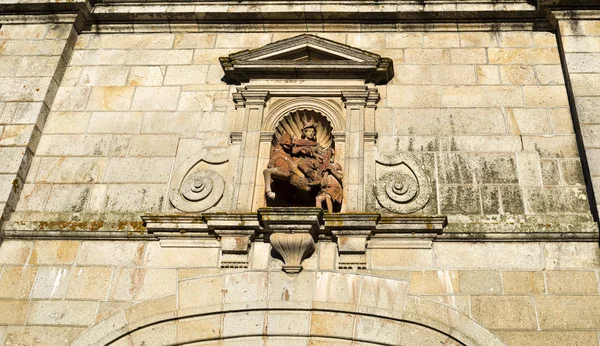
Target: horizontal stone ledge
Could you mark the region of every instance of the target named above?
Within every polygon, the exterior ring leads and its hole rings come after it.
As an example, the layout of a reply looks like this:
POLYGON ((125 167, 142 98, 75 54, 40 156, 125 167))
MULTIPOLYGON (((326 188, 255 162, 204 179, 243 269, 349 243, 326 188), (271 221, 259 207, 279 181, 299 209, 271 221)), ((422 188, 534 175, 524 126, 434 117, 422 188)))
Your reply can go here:
POLYGON ((120 231, 109 232, 111 231, 99 231, 95 232, 91 231, 58 231, 32 230, 28 231, 22 230, 9 230, 2 233, 2 239, 16 239, 39 240, 119 240, 132 241, 147 240, 154 241, 158 240, 154 235, 120 231))
POLYGON ((510 233, 478 233, 473 232, 469 233, 445 233, 435 238, 434 241, 439 242, 598 242, 600 239, 600 233, 596 232, 572 232, 556 233, 544 232, 510 233))

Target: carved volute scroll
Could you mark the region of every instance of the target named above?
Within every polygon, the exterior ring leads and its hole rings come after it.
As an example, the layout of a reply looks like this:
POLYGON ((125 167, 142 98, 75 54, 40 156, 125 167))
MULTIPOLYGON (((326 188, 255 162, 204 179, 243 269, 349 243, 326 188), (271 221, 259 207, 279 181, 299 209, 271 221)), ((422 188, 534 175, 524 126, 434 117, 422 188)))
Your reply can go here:
POLYGON ((386 167, 387 172, 381 175, 376 182, 374 191, 378 202, 384 208, 395 213, 406 214, 414 212, 424 208, 430 198, 431 192, 431 186, 429 178, 424 174, 420 166, 410 158, 399 155, 388 155, 379 157, 377 163, 386 167))
POLYGON ((216 205, 222 198, 225 190, 225 182, 221 174, 216 171, 223 171, 223 165, 227 163, 228 159, 224 153, 218 154, 213 154, 206 150, 202 150, 185 161, 177 170, 173 176, 169 196, 170 200, 174 207, 181 211, 190 212, 201 212, 209 209, 216 205))
POLYGON ((280 121, 276 128, 273 137, 271 153, 268 166, 264 171, 265 183, 265 193, 268 206, 293 206, 300 207, 313 206, 320 207, 325 206, 329 212, 339 211, 343 197, 343 178, 342 167, 335 159, 335 148, 331 124, 322 114, 311 110, 297 110, 289 114, 280 121))

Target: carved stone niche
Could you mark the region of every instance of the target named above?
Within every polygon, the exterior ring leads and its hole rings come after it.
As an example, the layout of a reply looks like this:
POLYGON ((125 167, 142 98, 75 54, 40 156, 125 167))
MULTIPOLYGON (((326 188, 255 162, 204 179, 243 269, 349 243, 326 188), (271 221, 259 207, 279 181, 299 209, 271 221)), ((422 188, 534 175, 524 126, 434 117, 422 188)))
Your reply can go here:
POLYGON ((216 206, 222 199, 225 193, 228 188, 223 177, 227 175, 227 168, 228 156, 226 152, 213 152, 206 150, 201 150, 189 158, 180 166, 176 170, 172 178, 169 193, 169 198, 173 206, 177 209, 184 212, 203 212, 216 206))
POLYGON ((336 161, 335 152, 335 145, 332 133, 333 128, 327 118, 318 112, 308 109, 301 109, 290 113, 282 119, 276 127, 272 140, 272 147, 268 167, 263 171, 265 179, 265 193, 267 200, 267 206, 304 207, 320 207, 325 206, 329 212, 340 211, 343 195, 343 177, 342 166, 336 161))
POLYGON ((380 206, 391 212, 401 214, 408 214, 416 212, 424 208, 430 200, 432 191, 429 177, 425 174, 422 165, 418 163, 410 156, 401 154, 393 155, 380 155, 376 160, 377 165, 376 168, 377 179, 374 185, 374 194, 380 206))

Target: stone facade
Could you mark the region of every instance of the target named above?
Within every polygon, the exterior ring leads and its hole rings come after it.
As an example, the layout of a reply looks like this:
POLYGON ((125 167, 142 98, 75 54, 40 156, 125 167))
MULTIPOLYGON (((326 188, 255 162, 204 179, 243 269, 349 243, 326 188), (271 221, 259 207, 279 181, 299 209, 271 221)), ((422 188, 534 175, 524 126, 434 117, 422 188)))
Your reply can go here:
POLYGON ((0 203, 2 211, 0 255, 0 345, 173 345, 600 345, 600 260, 597 196, 600 190, 600 143, 597 117, 600 107, 600 11, 579 1, 380 2, 211 2, 65 1, 4 1, 0 6, 0 203), (343 174, 343 195, 338 212, 328 213, 313 207, 272 205, 266 195, 263 171, 268 167, 274 140, 284 130, 294 134, 290 113, 300 119, 308 113, 318 115, 343 174))

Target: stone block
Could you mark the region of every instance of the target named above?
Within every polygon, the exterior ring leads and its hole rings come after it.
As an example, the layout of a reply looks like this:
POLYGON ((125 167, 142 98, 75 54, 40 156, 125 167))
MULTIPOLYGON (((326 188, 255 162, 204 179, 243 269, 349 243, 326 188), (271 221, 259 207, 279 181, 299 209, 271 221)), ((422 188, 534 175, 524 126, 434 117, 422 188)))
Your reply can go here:
POLYGON ((3 55, 37 56, 44 55, 61 55, 65 46, 66 40, 5 40, 3 46, 3 55))
POLYGON ((52 105, 52 111, 81 111, 85 110, 88 100, 92 91, 92 87, 83 87, 75 86, 71 87, 61 86, 58 90, 52 105))
POLYGON ((25 184, 21 190, 20 199, 18 203, 18 210, 33 211, 43 211, 46 201, 51 190, 51 184, 25 184))
POLYGON ((487 64, 487 54, 486 49, 482 48, 462 48, 460 49, 451 49, 450 54, 451 62, 454 64, 487 64))
POLYGON ((473 296, 471 300, 472 317, 486 328, 493 329, 530 330, 537 330, 535 307, 533 297, 529 296, 473 296))
POLYGON ((213 48, 216 40, 216 34, 208 33, 181 33, 175 35, 174 44, 173 49, 197 48, 213 48))
POLYGON ((434 86, 418 86, 390 85, 388 88, 388 92, 387 107, 440 107, 441 97, 441 92, 440 87, 434 86))
POLYGON ((533 40, 532 33, 528 31, 510 31, 506 32, 498 32, 499 40, 499 47, 529 47, 533 46, 533 40))
POLYGON ((587 195, 585 189, 581 188, 543 187, 545 188, 525 188, 525 196, 529 213, 562 213, 566 212, 573 213, 589 213, 589 209, 587 195))
POLYGON ((20 170, 21 164, 26 154, 27 149, 20 147, 0 147, 0 162, 2 162, 2 165, 0 165, 0 173, 16 173, 20 170))
MULTIPOLYGON (((223 325, 222 336, 226 337, 248 335, 261 335, 265 327, 264 325, 266 320, 264 312, 240 312, 242 313, 226 314, 223 319, 223 325)), ((264 344, 264 340, 261 339, 260 345, 264 344)), ((249 344, 246 339, 243 344, 249 344)))
POLYGON ((249 302, 263 302, 268 300, 268 274, 265 272, 246 272, 241 274, 229 275, 225 275, 223 279, 223 287, 227 288, 224 292, 224 303, 241 303, 240 306, 244 306, 249 302))
POLYGON ((135 345, 144 345, 153 346, 173 344, 175 343, 177 330, 175 321, 171 321, 153 325, 135 332, 131 336, 131 342, 135 345))
POLYGON ((80 265, 126 265, 131 266, 140 265, 142 260, 145 244, 140 242, 123 242, 101 241, 84 241, 81 245, 77 258, 76 263, 80 265))
POLYGON ((458 47, 460 46, 459 39, 459 34, 455 32, 426 32, 423 36, 423 47, 428 48, 447 48, 458 47))
MULTIPOLYGON (((410 48, 405 50, 405 63, 410 64, 450 64, 450 50, 446 49, 416 49, 410 48)), ((462 62, 465 63, 471 63, 469 62, 462 62)))
POLYGON ((175 156, 179 139, 177 136, 167 135, 141 135, 132 137, 129 153, 130 156, 175 156))
POLYGON ((365 49, 380 49, 384 48, 386 43, 386 39, 385 34, 381 33, 355 33, 347 36, 347 40, 346 44, 355 47, 365 49))
POLYGON ((208 69, 208 65, 179 65, 175 66, 168 66, 166 72, 163 84, 166 85, 187 85, 202 84, 206 83, 208 69))
POLYGON ((106 299, 113 269, 109 267, 73 267, 71 275, 71 279, 66 294, 66 299, 78 299, 99 300, 106 299))
POLYGON ((175 269, 128 268, 122 268, 115 271, 109 294, 109 297, 114 300, 143 300, 154 299, 176 293, 177 289, 177 274, 175 269))
POLYGON ((42 157, 40 163, 35 180, 36 182, 59 183, 85 183, 100 182, 106 167, 106 158, 78 157, 42 157))
POLYGON ((218 264, 219 252, 219 248, 169 248, 161 247, 159 243, 156 242, 147 244, 147 247, 143 262, 144 265, 154 267, 216 267, 218 264))
POLYGON ((429 295, 434 294, 441 294, 445 295, 460 292, 460 284, 458 272, 445 270, 429 270, 425 271, 412 271, 410 277, 410 282, 409 293, 417 295, 421 295, 425 294, 429 295))
POLYGON ((563 43, 564 51, 567 53, 577 52, 582 53, 593 53, 600 52, 600 37, 584 36, 569 36, 563 35, 561 38, 563 43))
POLYGON ((509 131, 517 135, 524 134, 551 134, 553 131, 548 110, 544 108, 508 108, 506 113, 509 131))
POLYGON ((438 166, 440 183, 445 184, 458 184, 491 183, 514 184, 518 183, 517 173, 516 160, 512 153, 498 153, 494 154, 490 153, 442 153, 438 155, 438 166))
POLYGON ((135 212, 156 213, 162 210, 166 196, 167 188, 167 184, 151 184, 145 183, 143 184, 111 184, 108 189, 105 206, 105 211, 120 212, 135 212))
POLYGON ((43 131, 46 134, 82 134, 86 132, 91 113, 87 112, 51 112, 46 121, 43 131))
POLYGON ((519 181, 521 185, 530 186, 540 186, 542 185, 539 159, 537 153, 533 152, 517 152, 517 158, 519 170, 519 181))
POLYGON ((28 39, 33 40, 40 40, 44 38, 48 32, 49 26, 44 24, 29 24, 27 25, 3 25, 0 31, 0 39, 9 39, 24 40, 28 39))
POLYGON ((439 268, 452 269, 486 269, 490 268, 522 270, 540 270, 542 267, 542 253, 538 244, 530 243, 434 243, 434 265, 439 268))
POLYGON ((52 77, 24 77, 12 78, 6 77, 2 79, 3 83, 0 86, 0 101, 5 102, 10 102, 21 101, 25 102, 40 101, 45 101, 51 82, 52 77))
POLYGON ((386 33, 385 44, 386 48, 421 48, 423 45, 423 34, 419 32, 404 32, 400 33, 386 33))
POLYGON ((442 91, 441 104, 445 107, 521 107, 523 104, 520 86, 443 86, 442 91))
POLYGON ((600 73, 600 53, 566 53, 565 56, 569 73, 600 73))
POLYGON ((27 146, 30 142, 35 140, 39 134, 39 130, 35 128, 35 125, 4 125, 2 133, 0 137, 0 146, 27 146))
POLYGON ((544 275, 542 272, 526 271, 502 271, 502 280, 504 293, 508 295, 513 294, 522 294, 541 293, 545 292, 545 286, 544 275))
POLYGON ((33 241, 14 240, 4 239, 2 245, 0 248, 0 264, 22 265, 26 263, 31 253, 33 245, 33 241))
POLYGON ((494 64, 537 64, 541 65, 546 64, 560 64, 559 52, 557 48, 489 48, 488 51, 489 63, 494 64))
POLYGON ((598 91, 596 87, 600 82, 600 74, 579 74, 571 73, 570 77, 574 95, 579 97, 580 96, 600 96, 600 91, 598 91))
POLYGON ((38 268, 31 266, 5 266, 1 272, 0 283, 0 298, 23 299, 29 298, 36 278, 38 268))
POLYGON ((498 35, 494 32, 488 32, 484 31, 480 32, 470 32, 467 31, 459 33, 460 37, 461 47, 485 47, 483 48, 492 47, 497 47, 498 43, 498 35))
POLYGON ((122 312, 130 328, 144 325, 149 319, 154 321, 159 320, 157 317, 170 318, 174 317, 174 312, 177 308, 177 302, 176 295, 168 295, 170 296, 163 297, 142 303, 143 304, 134 304, 122 312))
POLYGON ((535 72, 537 79, 538 84, 547 85, 563 85, 565 84, 561 65, 536 65, 535 68, 535 72))
POLYGON ((273 306, 284 306, 289 302, 311 302, 314 294, 316 276, 314 272, 308 272, 304 271, 299 274, 292 276, 282 273, 271 273, 269 280, 269 300, 273 306))
POLYGON ((518 185, 500 185, 500 191, 501 199, 504 213, 513 214, 524 214, 525 212, 522 187, 518 185))
POLYGON ((0 59, 0 76, 4 77, 8 77, 15 76, 18 69, 21 64, 21 62, 24 58, 17 56, 2 56, 0 59))
POLYGON ((536 150, 541 158, 575 158, 579 157, 577 146, 574 136, 566 135, 564 136, 555 136, 551 137, 543 136, 522 136, 523 148, 526 151, 536 150))
POLYGON ((127 81, 127 86, 159 86, 163 84, 164 74, 160 66, 132 66, 129 72, 129 75, 127 81))
POLYGON ((363 316, 358 316, 354 333, 355 337, 360 340, 371 340, 379 343, 388 344, 395 344, 398 342, 399 334, 399 324, 392 321, 378 318, 363 316))
POLYGON ((70 267, 39 267, 38 272, 32 292, 30 297, 36 299, 64 299, 72 272, 70 267))
POLYGON ((214 95, 210 93, 204 92, 187 92, 183 91, 181 95, 179 102, 178 109, 180 111, 191 111, 196 112, 201 111, 211 111, 215 106, 216 101, 214 95))
POLYGON ((202 317, 182 320, 178 321, 177 330, 177 342, 179 343, 190 342, 198 339, 199 334, 200 335, 205 338, 219 338, 221 331, 221 316, 210 316, 206 317, 202 317))
POLYGON ((580 161, 575 159, 576 160, 559 160, 560 169, 562 173, 563 181, 568 185, 584 185, 585 183, 582 170, 581 163, 580 161))
POLYGON ((38 146, 36 154, 38 155, 61 156, 106 156, 108 152, 110 144, 111 135, 43 135, 38 146), (78 145, 73 145, 75 143, 78 145))
POLYGON ((149 183, 164 183, 168 182, 172 170, 173 162, 173 158, 110 158, 103 181, 105 182, 136 183, 148 182, 149 183))
POLYGON ((481 203, 479 197, 480 194, 479 187, 470 185, 469 186, 453 185, 455 186, 440 185, 439 190, 439 201, 440 209, 443 214, 481 214, 481 203))
POLYGON ((86 109, 92 111, 125 111, 129 109, 134 95, 134 87, 116 86, 111 86, 105 87, 99 86, 97 87, 93 87, 86 109))
POLYGON ((50 193, 44 210, 51 212, 82 212, 87 204, 90 192, 91 185, 54 185, 50 193))
POLYGON ((93 35, 88 49, 130 49, 134 50, 153 49, 169 49, 173 47, 174 39, 175 38, 174 34, 160 34, 156 33, 148 34, 140 34, 138 33, 134 35, 130 34, 111 34, 93 35))
POLYGON ((79 327, 71 327, 63 326, 59 327, 25 326, 9 326, 6 331, 5 345, 25 345, 56 346, 65 346, 70 345, 75 338, 85 330, 85 328, 79 327))
POLYGON ((502 294, 502 279, 499 271, 489 270, 476 271, 470 270, 472 271, 460 271, 458 275, 460 282, 460 290, 462 293, 479 294, 491 295, 502 294))
POLYGON ((523 86, 523 94, 526 107, 558 107, 563 106, 565 107, 569 105, 565 86, 523 86))
POLYGON ((141 133, 163 134, 167 133, 174 134, 178 134, 183 137, 191 137, 196 135, 201 114, 194 114, 179 112, 172 112, 168 113, 144 113, 144 116, 141 133))
POLYGON ((92 50, 77 50, 73 52, 71 60, 69 63, 70 66, 81 66, 112 65, 123 65, 125 62, 129 51, 124 49, 96 49, 92 50))
POLYGON ((4 325, 20 325, 24 324, 27 318, 29 307, 29 300, 0 300, 0 311, 4 311, 0 316, 0 322, 4 325))
POLYGON ((596 333, 592 331, 548 331, 526 332, 499 331, 495 333, 505 342, 509 345, 522 346, 536 346, 559 345, 575 345, 579 346, 590 345, 595 345, 597 341, 596 333))
POLYGON ((557 160, 541 160, 540 162, 542 178, 543 184, 547 186, 556 185, 560 184, 560 175, 557 160))
POLYGON ((475 67, 472 65, 431 65, 432 81, 433 84, 446 85, 467 85, 476 83, 475 67))
POLYGON ((310 318, 311 316, 309 312, 291 312, 287 313, 283 312, 271 312, 267 314, 267 335, 301 335, 303 336, 308 334, 310 327, 310 318))
POLYGON ((56 56, 47 57, 41 56, 36 56, 34 57, 23 57, 16 71, 16 76, 43 77, 52 77, 57 72, 60 57, 56 56))
POLYGON ((91 116, 89 124, 88 133, 93 133, 132 134, 139 133, 142 124, 143 112, 94 112, 91 116))
POLYGON ((78 84, 84 86, 125 86, 129 72, 129 66, 88 66, 83 68, 78 84))
POLYGON ((59 324, 73 325, 90 326, 94 323, 94 319, 98 305, 98 302, 84 301, 32 301, 28 319, 28 324, 53 325, 59 324))
POLYGON ((546 282, 548 293, 553 294, 598 294, 598 282, 595 271, 546 271, 546 282))
POLYGON ((348 337, 348 331, 353 330, 355 321, 355 316, 351 314, 320 312, 314 312, 311 317, 310 335, 321 335, 335 337, 348 337))
POLYGON ((548 243, 544 245, 544 254, 547 270, 557 269, 592 269, 600 266, 600 249, 592 243, 548 243))
POLYGON ((393 84, 422 85, 431 84, 432 79, 431 76, 431 70, 432 66, 428 65, 416 65, 398 64, 394 66, 394 77, 391 82, 393 84))
POLYGON ((396 249, 373 249, 371 250, 367 250, 367 255, 370 260, 372 270, 373 269, 428 269, 433 267, 431 253, 431 249, 403 249, 402 256, 397 256, 398 250, 396 249))
POLYGON ((177 109, 180 91, 180 87, 138 87, 137 89, 131 106, 132 110, 155 111, 173 111, 177 109))
POLYGON ((556 47, 557 45, 557 38, 555 34, 551 32, 535 31, 532 34, 534 42, 534 46, 537 47, 556 47))
POLYGON ((253 48, 260 47, 269 43, 271 43, 271 34, 267 33, 227 33, 223 32, 217 34, 217 40, 216 38, 215 48, 225 48, 229 49, 238 48, 253 48))
POLYGON ((492 65, 477 65, 476 68, 477 84, 488 85, 493 85, 500 84, 500 76, 498 66, 492 65))
POLYGON ((178 296, 179 298, 179 308, 182 309, 208 305, 221 304, 223 301, 223 281, 221 276, 211 276, 209 277, 205 277, 182 281, 179 282, 178 296))
POLYGON ((592 124, 585 124, 581 126, 581 134, 586 147, 595 148, 600 147, 600 139, 598 138, 600 131, 600 125, 592 124))
POLYGON ((570 329, 585 330, 595 330, 600 323, 600 296, 569 296, 547 295, 537 295, 535 298, 539 320, 540 327, 544 330, 566 330, 570 329))
POLYGON ((553 108, 549 110, 554 134, 574 134, 573 120, 570 109, 566 108, 553 108))
POLYGON ((130 51, 125 64, 132 65, 188 65, 192 63, 192 59, 195 51, 190 49, 188 50, 136 50, 130 51))
POLYGON ((499 67, 501 78, 503 84, 507 84, 528 85, 537 84, 537 81, 535 77, 534 70, 533 66, 527 65, 500 65, 499 67))
POLYGON ((193 57, 192 64, 213 64, 219 60, 217 58, 227 56, 233 51, 230 49, 195 49, 193 52, 193 57))

